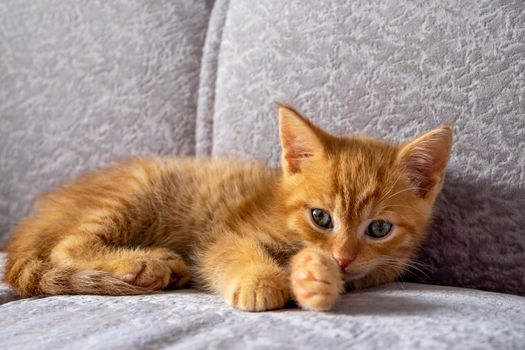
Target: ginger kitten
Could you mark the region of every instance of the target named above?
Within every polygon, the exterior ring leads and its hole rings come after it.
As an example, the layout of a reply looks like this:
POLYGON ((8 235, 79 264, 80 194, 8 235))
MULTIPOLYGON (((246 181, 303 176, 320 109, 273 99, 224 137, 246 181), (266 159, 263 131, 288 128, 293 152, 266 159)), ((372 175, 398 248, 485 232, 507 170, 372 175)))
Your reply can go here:
POLYGON ((242 310, 259 311, 280 308, 291 298, 305 309, 328 310, 332 308, 346 283, 358 288, 392 281, 400 275, 424 237, 435 199, 441 188, 452 142, 451 129, 446 126, 435 129, 412 141, 398 145, 362 136, 332 136, 302 117, 290 107, 279 105, 279 127, 282 150, 282 170, 272 169, 260 163, 225 160, 135 158, 109 168, 88 174, 41 197, 32 214, 20 222, 9 241, 5 279, 22 296, 69 294, 131 295, 184 286, 191 280, 198 286, 223 295, 229 304, 242 310))

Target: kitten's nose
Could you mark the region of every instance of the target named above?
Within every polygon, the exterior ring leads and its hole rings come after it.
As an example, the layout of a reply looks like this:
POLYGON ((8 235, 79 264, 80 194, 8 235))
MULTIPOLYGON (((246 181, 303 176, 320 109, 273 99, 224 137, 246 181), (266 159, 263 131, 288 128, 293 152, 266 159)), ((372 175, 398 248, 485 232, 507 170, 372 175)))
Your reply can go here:
POLYGON ((344 269, 349 266, 352 261, 355 260, 355 256, 353 255, 345 255, 345 256, 334 254, 333 257, 334 259, 342 269, 344 269))

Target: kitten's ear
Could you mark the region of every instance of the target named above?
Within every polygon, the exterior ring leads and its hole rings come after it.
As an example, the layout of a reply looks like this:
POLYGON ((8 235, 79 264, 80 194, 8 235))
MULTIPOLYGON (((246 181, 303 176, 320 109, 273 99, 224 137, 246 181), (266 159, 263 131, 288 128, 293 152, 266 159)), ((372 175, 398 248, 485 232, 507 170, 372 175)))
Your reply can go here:
POLYGON ((424 134, 416 139, 401 146, 398 156, 398 160, 405 169, 412 186, 416 187, 416 193, 422 198, 437 185, 441 185, 443 180, 446 166, 450 155, 452 144, 452 130, 450 126, 442 126, 424 134))
POLYGON ((282 166, 284 170, 292 174, 300 172, 303 165, 312 158, 324 154, 323 138, 328 134, 303 117, 291 107, 279 104, 278 106, 280 139, 282 150, 282 166))

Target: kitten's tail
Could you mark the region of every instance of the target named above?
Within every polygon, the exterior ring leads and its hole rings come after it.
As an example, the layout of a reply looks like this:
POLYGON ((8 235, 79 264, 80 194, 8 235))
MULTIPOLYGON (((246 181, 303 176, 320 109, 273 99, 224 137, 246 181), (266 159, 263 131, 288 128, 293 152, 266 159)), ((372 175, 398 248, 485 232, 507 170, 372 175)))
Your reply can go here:
POLYGON ((34 258, 12 263, 8 260, 5 273, 5 279, 10 285, 14 287, 19 295, 23 297, 28 297, 46 295, 81 294, 108 295, 128 295, 147 294, 150 290, 129 284, 103 271, 86 270, 82 270, 72 267, 51 266, 48 262, 34 258))

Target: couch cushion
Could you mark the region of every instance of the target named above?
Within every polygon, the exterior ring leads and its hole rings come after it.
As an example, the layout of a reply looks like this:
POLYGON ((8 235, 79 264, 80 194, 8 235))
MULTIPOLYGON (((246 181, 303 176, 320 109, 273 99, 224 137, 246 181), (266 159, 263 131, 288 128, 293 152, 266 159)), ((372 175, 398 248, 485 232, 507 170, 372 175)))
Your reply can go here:
POLYGON ((520 349, 525 342, 525 297, 449 287, 443 287, 410 283, 393 283, 372 289, 349 293, 343 296, 333 312, 325 313, 308 312, 293 308, 271 312, 249 313, 235 310, 226 305, 221 297, 189 289, 142 296, 115 297, 93 296, 60 296, 44 298, 19 299, 4 285, 0 285, 0 349, 33 349, 37 343, 39 349, 147 349, 151 348, 176 349, 349 349, 354 346, 360 349, 520 349))
POLYGON ((207 95, 212 101, 204 113, 199 113, 200 123, 208 126, 210 144, 203 143, 202 149, 213 154, 248 154, 278 164, 279 154, 276 111, 272 103, 278 101, 293 104, 320 125, 334 133, 359 132, 398 141, 406 140, 440 124, 452 123, 455 130, 455 142, 446 185, 437 205, 437 215, 428 240, 419 258, 431 278, 417 277, 429 282, 525 294, 525 214, 525 103, 525 9, 520 2, 497 2, 486 0, 432 2, 388 1, 381 2, 336 0, 332 2, 263 0, 255 2, 229 0, 224 22, 216 21, 222 32, 221 48, 210 53, 217 55, 216 80, 210 80, 215 92, 207 95))
POLYGON ((7 0, 0 5, 1 54, 0 63, 0 240, 18 218, 25 214, 34 195, 53 186, 83 170, 94 168, 118 158, 138 153, 171 154, 193 154, 195 146, 195 118, 201 55, 212 1, 146 1, 142 0, 102 2, 7 0))

